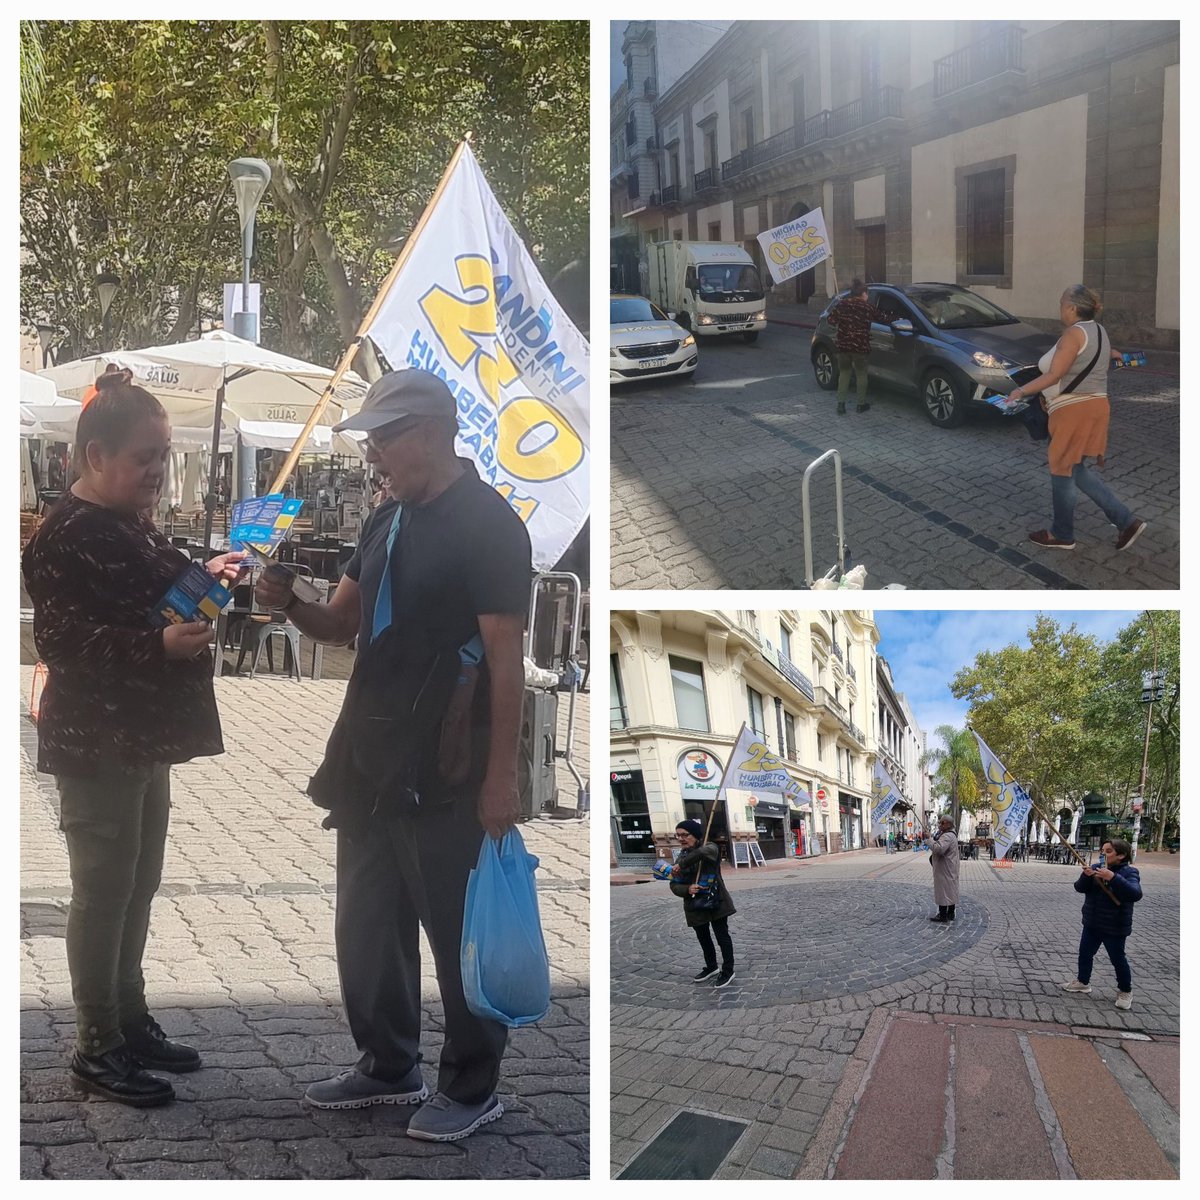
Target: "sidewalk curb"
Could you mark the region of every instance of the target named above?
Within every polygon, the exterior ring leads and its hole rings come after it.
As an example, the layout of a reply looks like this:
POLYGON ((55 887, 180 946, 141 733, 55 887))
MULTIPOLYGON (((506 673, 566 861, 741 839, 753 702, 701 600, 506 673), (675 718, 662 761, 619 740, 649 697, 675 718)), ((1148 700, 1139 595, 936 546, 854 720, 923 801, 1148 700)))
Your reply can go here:
POLYGON ((825 1179, 845 1138, 850 1118, 864 1090, 887 1028, 894 1015, 885 1006, 873 1010, 863 1035, 848 1062, 845 1070, 797 1172, 793 1178, 811 1180, 825 1179))

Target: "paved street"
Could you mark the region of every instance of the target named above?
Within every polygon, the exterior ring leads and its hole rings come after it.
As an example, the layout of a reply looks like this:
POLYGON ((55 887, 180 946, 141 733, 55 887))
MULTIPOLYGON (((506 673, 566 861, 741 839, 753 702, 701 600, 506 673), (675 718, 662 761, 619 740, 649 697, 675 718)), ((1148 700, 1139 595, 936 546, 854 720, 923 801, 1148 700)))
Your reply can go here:
MULTIPOLYGON (((1049 525, 1050 491, 1045 444, 1032 442, 1019 422, 985 411, 958 429, 940 430, 928 422, 916 398, 872 388, 870 412, 835 415, 835 395, 818 389, 809 360, 810 330, 792 322, 816 320, 808 313, 782 307, 754 346, 735 340, 703 345, 694 380, 623 385, 612 388, 612 585, 619 588, 789 588, 805 585, 800 485, 805 467, 831 447, 841 451, 844 471, 846 535, 852 562, 866 564, 868 588, 898 583, 910 588, 1177 588, 1179 584, 1179 413, 1178 354, 1151 352, 1152 368, 1111 372, 1113 410, 1105 477, 1116 493, 1150 523, 1137 545, 1117 555, 1114 532, 1090 500, 1079 498, 1075 552, 1040 552, 1026 541, 1028 531, 1049 525)), ((814 570, 820 576, 836 562, 833 473, 827 464, 812 483, 814 570)))
POLYGON ((726 990, 690 982, 702 959, 679 902, 660 882, 612 888, 612 1172, 618 1174, 684 1108, 726 1118, 745 1126, 717 1178, 1175 1178, 1179 1160, 1179 877, 1177 861, 1141 863, 1145 899, 1137 905, 1129 951, 1134 979, 1134 1007, 1117 1011, 1112 970, 1103 954, 1096 961, 1091 995, 1066 995, 1058 984, 1074 976, 1081 898, 1073 891, 1074 869, 1031 862, 999 870, 980 860, 962 864, 962 898, 954 925, 935 926, 926 919, 933 910, 928 856, 864 851, 755 872, 726 872, 738 911, 729 921, 738 974, 726 990))
MULTIPOLYGON (((23 1178, 581 1178, 588 1172, 588 822, 537 820, 522 827, 527 846, 540 857, 539 896, 552 973, 553 1006, 545 1022, 511 1034, 499 1090, 507 1111, 502 1119, 457 1145, 418 1142, 403 1135, 409 1113, 397 1108, 318 1113, 302 1107, 299 1097, 308 1082, 337 1072, 358 1057, 341 1015, 333 942, 334 834, 321 830, 321 814, 303 794, 342 699, 344 682, 226 679, 216 683, 228 754, 186 765, 173 772, 173 815, 162 888, 154 907, 145 969, 152 1010, 169 1035, 184 1038, 204 1054, 204 1070, 172 1078, 180 1099, 166 1108, 138 1111, 75 1092, 66 1070, 74 1035, 64 944, 68 876, 53 784, 34 770, 35 732, 27 716, 31 667, 21 667, 21 1077, 23 1178), (284 747, 268 730, 292 727, 284 747)), ((424 1073, 432 1088, 441 1041, 441 1009, 428 948, 423 936, 424 1073)), ((584 696, 575 738, 578 761, 587 763, 588 703, 584 696)), ((560 786, 571 795, 575 788, 563 770, 560 786)))

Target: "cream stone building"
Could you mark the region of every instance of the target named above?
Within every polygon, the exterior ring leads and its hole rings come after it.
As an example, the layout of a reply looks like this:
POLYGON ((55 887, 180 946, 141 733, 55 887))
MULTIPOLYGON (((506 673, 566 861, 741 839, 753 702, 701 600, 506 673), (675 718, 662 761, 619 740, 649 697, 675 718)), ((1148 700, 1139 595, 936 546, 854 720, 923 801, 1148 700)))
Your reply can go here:
MULTIPOLYGON (((614 271, 631 287, 628 264, 658 240, 741 242, 763 264, 757 234, 820 207, 835 250, 838 285, 859 274, 869 282, 937 281, 967 285, 1021 318, 1057 332, 1059 295, 1067 284, 1082 281, 1104 293, 1107 327, 1137 345, 1178 349, 1180 324, 1180 34, 1177 20, 1092 20, 1084 8, 1071 20, 736 21, 689 70, 650 92, 635 89, 638 59, 631 57, 629 95, 639 100, 635 122, 616 101, 626 124, 613 143, 614 271)), ((778 289, 817 310, 837 291, 831 258, 778 289)), ((630 23, 627 41, 640 47, 671 23, 630 23)))
POLYGON ((790 804, 777 794, 756 795, 733 791, 714 809, 712 837, 743 859, 755 842, 765 860, 861 848, 869 838, 871 779, 877 744, 877 631, 871 612, 858 610, 797 611, 637 611, 614 611, 610 623, 610 775, 611 865, 644 869, 670 844, 676 823, 686 817, 705 818, 717 794, 720 778, 744 721, 759 733, 770 751, 783 759, 804 795, 790 804))

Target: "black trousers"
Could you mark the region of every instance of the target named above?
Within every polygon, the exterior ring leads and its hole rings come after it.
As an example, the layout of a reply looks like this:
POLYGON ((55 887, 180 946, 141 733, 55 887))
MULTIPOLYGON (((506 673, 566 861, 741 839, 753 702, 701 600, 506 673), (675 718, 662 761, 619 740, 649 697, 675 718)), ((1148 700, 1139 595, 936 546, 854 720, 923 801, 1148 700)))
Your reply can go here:
POLYGON ((734 966, 734 957, 732 944, 728 929, 728 917, 715 918, 710 922, 694 926, 695 932, 703 951, 706 967, 713 968, 717 966, 717 955, 713 943, 713 933, 721 952, 721 967, 726 970, 732 970, 734 966))
POLYGON ((459 965, 466 887, 469 872, 476 862, 483 834, 471 804, 467 810, 459 806, 425 806, 400 816, 372 818, 362 829, 338 830, 336 942, 341 989, 350 1029, 361 1052, 358 1068, 373 1078, 397 1082, 417 1064, 422 1019, 419 930, 423 926, 432 949, 445 1019, 445 1036, 439 1064, 438 1091, 465 1105, 484 1102, 495 1090, 508 1030, 501 1024, 472 1015, 466 1005, 459 965))

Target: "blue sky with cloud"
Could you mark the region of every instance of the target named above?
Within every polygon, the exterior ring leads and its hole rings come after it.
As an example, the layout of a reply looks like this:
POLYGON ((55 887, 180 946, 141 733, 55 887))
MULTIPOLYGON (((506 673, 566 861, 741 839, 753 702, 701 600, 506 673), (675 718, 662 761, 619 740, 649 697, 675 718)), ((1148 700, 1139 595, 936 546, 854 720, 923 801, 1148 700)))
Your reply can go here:
MULTIPOLYGON (((1012 644, 1027 645, 1027 633, 1037 614, 1029 611, 874 611, 874 618, 881 635, 878 651, 889 663, 897 689, 906 695, 922 729, 929 735, 941 724, 963 725, 968 705, 952 696, 948 686, 959 669, 972 663, 980 651, 1001 649, 1012 644)), ((1064 627, 1074 623, 1081 632, 1094 634, 1103 641, 1110 640, 1137 616, 1134 611, 1066 611, 1050 613, 1064 627)))

